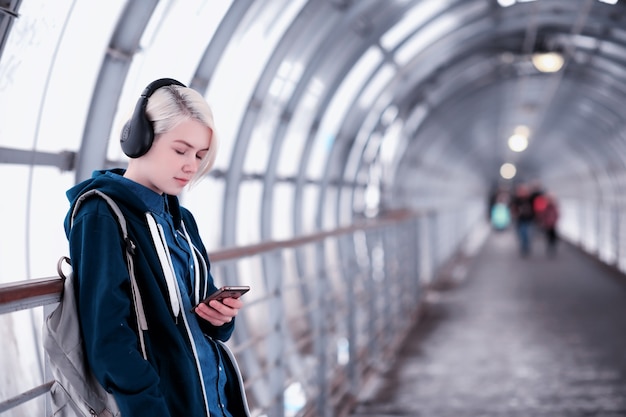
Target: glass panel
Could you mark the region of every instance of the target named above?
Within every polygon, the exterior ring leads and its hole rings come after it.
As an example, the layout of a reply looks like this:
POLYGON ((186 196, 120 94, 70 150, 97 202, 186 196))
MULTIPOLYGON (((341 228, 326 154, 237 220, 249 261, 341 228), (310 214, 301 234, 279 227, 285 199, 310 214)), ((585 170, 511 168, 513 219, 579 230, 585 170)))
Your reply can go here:
POLYGON ((248 146, 245 150, 246 155, 243 170, 244 172, 249 173, 261 174, 265 173, 267 166, 267 162, 271 148, 274 130, 278 119, 279 108, 266 109, 258 120, 252 133, 248 146))
POLYGON ((20 18, 16 20, 7 41, 0 65, 0 88, 3 98, 0 102, 0 145, 25 149, 34 148, 53 151, 78 147, 94 81, 106 46, 120 10, 124 2, 120 0, 94 3, 59 0, 54 2, 33 0, 24 2, 20 10, 20 18))
POLYGON ((25 262, 26 256, 25 250, 26 246, 26 221, 25 214, 28 208, 27 194, 23 191, 28 189, 28 167, 0 164, 0 177, 5 178, 11 178, 11 181, 3 181, 3 194, 10 196, 19 196, 12 199, 11 204, 1 204, 0 227, 3 237, 0 241, 0 282, 12 282, 26 279, 26 266, 25 262), (11 239, 6 238, 11 235, 11 239))
POLYGON ((380 93, 396 73, 396 67, 386 63, 379 69, 359 98, 359 105, 363 108, 367 109, 370 108, 378 97, 380 93))
POLYGON ((431 22, 419 31, 413 34, 409 40, 397 50, 395 58, 401 68, 422 51, 435 43, 447 34, 454 31, 461 23, 456 15, 447 14, 431 22))
POLYGON ((307 172, 310 178, 320 178, 326 168, 325 162, 338 132, 341 123, 344 119, 347 111, 354 101, 354 97, 358 94, 364 84, 374 69, 379 64, 383 57, 381 51, 376 47, 371 47, 356 64, 342 83, 333 98, 325 113, 310 156, 307 172))
POLYGON ((307 90, 290 123, 285 141, 282 145, 281 154, 278 163, 277 171, 279 176, 295 176, 298 172, 302 163, 302 154, 312 124, 323 87, 322 83, 318 80, 314 79, 307 90))
POLYGON ((73 175, 59 172, 56 168, 44 167, 35 167, 31 174, 30 167, 2 164, 0 168, 0 175, 11 180, 3 182, 4 194, 23 197, 12 199, 11 204, 3 204, 1 209, 0 228, 5 238, 0 241, 0 282, 11 282, 34 278, 48 277, 56 274, 56 263, 59 257, 68 254, 67 243, 63 228, 63 222, 68 206, 64 191, 73 184, 73 175))
POLYGON ((248 181, 241 184, 239 189, 240 195, 238 200, 239 206, 237 210, 238 215, 236 225, 237 229, 236 244, 240 246, 259 242, 260 238, 260 231, 259 222, 260 204, 262 192, 262 184, 256 181, 252 182, 248 181))
POLYGON ((208 252, 212 252, 220 248, 221 235, 222 211, 223 206, 221 202, 223 198, 225 186, 223 179, 219 178, 207 177, 197 184, 192 189, 188 190, 181 197, 181 203, 192 212, 197 223, 202 238, 208 252))
POLYGON ((449 1, 439 1, 437 2, 422 2, 414 7, 396 24, 385 33, 381 38, 381 43, 382 47, 388 50, 396 49, 402 42, 421 26, 444 9, 449 7, 449 1))
POLYGON ((381 162, 385 165, 387 169, 393 169, 393 164, 397 159, 398 155, 397 152, 399 143, 404 125, 403 120, 399 119, 395 121, 385 130, 384 137, 381 144, 380 154, 381 162))
POLYGON ((305 234, 314 233, 319 231, 315 223, 320 194, 319 185, 306 185, 302 197, 303 200, 302 205, 303 209, 301 214, 302 222, 302 233, 305 234))
POLYGON ((293 183, 277 183, 274 187, 273 218, 273 229, 271 238, 277 240, 289 239, 289 238, 293 237, 293 219, 294 187, 293 183))
POLYGON ((322 229, 326 230, 330 230, 334 228, 338 227, 337 220, 336 210, 337 200, 337 196, 338 188, 335 186, 329 186, 326 190, 326 196, 325 203, 323 207, 323 220, 322 229))
MULTIPOLYGON (((275 133, 282 116, 284 104, 292 94, 298 80, 300 79, 303 69, 302 64, 285 61, 281 65, 270 87, 260 115, 257 119, 257 127, 254 131, 249 145, 246 151, 247 153, 244 168, 244 172, 264 172, 268 169, 267 162, 272 146, 275 146, 275 133)), ((288 140, 293 143, 293 138, 288 140)), ((293 119, 290 124, 294 123, 293 119)))
POLYGON ((65 191, 74 185, 74 174, 69 172, 64 173, 55 168, 47 167, 35 167, 33 171, 32 186, 32 192, 30 196, 29 207, 28 230, 29 241, 26 245, 29 249, 30 277, 38 278, 56 275, 56 267, 58 259, 69 254, 69 250, 63 223, 69 207, 69 203, 65 191))
POLYGON ((53 150, 78 149, 82 140, 84 125, 88 112, 94 87, 101 67, 103 55, 108 46, 119 17, 125 4, 122 0, 92 3, 76 2, 62 38, 59 42, 57 54, 54 61, 48 89, 42 114, 39 138, 40 148, 53 150))
MULTIPOLYGON (((44 382, 41 363, 37 360, 43 357, 43 353, 36 348, 42 345, 41 340, 36 340, 41 331, 42 321, 38 320, 32 325, 34 317, 42 317, 42 306, 31 310, 18 311, 7 314, 0 315, 0 340, 2 340, 2 355, 0 355, 0 367, 3 377, 0 386, 0 397, 2 401, 22 393, 44 382)), ((1 415, 8 417, 33 416, 44 416, 45 397, 41 397, 27 402, 1 415)))
POLYGON ((216 164, 216 168, 227 170, 231 159, 234 143, 237 137, 243 115, 248 109, 248 104, 261 72, 265 69, 266 63, 288 25, 304 4, 304 0, 290 1, 257 2, 241 24, 244 31, 236 33, 227 48, 215 71, 208 93, 211 102, 215 104, 213 108, 219 134, 224 138, 216 164))

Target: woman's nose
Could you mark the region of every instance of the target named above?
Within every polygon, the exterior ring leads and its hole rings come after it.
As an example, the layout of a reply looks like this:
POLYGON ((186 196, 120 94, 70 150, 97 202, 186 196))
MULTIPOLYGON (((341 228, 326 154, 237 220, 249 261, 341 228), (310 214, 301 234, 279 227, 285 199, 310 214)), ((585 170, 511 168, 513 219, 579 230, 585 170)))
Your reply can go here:
POLYGON ((189 173, 193 173, 197 172, 198 168, 199 168, 200 160, 194 155, 188 159, 183 167, 184 171, 189 173))

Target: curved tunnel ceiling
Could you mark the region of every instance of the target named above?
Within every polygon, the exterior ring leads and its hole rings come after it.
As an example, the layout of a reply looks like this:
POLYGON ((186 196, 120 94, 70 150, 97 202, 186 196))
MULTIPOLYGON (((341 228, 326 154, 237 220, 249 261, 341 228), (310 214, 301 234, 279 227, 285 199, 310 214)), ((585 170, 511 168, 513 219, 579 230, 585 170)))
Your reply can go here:
MULTIPOLYGON (((69 206, 63 192, 95 171, 127 163, 119 147, 119 133, 143 88, 155 78, 173 77, 202 92, 212 106, 221 143, 216 166, 193 192, 182 194, 183 204, 193 212, 208 251, 331 230, 390 209, 434 209, 416 220, 414 228, 392 232, 407 235, 423 253, 415 259, 415 271, 428 277, 481 218, 493 187, 538 180, 561 201, 560 235, 626 272, 626 246, 622 240, 626 223, 626 45, 626 0, 0 0, 0 168, 4 198, 0 211, 0 283, 50 276, 68 244, 61 224, 69 206), (540 72, 531 61, 537 52, 558 52, 564 59, 564 67, 553 73, 540 72), (522 127, 526 128, 527 149, 514 153, 507 140, 522 127), (511 179, 501 177, 502 164, 514 164, 518 173, 511 179)), ((284 272, 272 253, 266 260, 246 260, 222 271, 228 282, 230 272, 274 281, 282 275, 315 281, 319 274, 335 275, 334 268, 343 268, 340 250, 326 261, 322 252, 338 249, 333 242, 317 246, 311 263, 296 250, 285 257, 301 258, 284 272)), ((388 238, 384 232, 373 238, 353 235, 354 252, 371 251, 362 261, 371 271, 396 264, 378 261, 399 248, 378 244, 388 238)))
MULTIPOLYGON (((212 97, 218 95, 230 99, 214 104, 231 118, 225 135, 230 143, 223 163, 210 175, 224 180, 222 245, 238 242, 235 230, 241 218, 240 188, 248 182, 260 182, 260 239, 271 238, 279 183, 295 183, 294 213, 310 210, 303 201, 308 184, 318 184, 314 221, 316 229, 349 220, 356 211, 355 203, 373 183, 381 190, 380 207, 420 206, 482 194, 500 180, 499 168, 505 162, 514 163, 520 180, 538 179, 565 195, 601 194, 618 185, 626 156, 623 104, 626 96, 626 7, 624 1, 574 0, 392 0, 266 1, 241 0, 220 3, 144 0, 110 2, 111 15, 88 15, 93 21, 111 19, 96 45, 81 45, 85 49, 102 48, 101 61, 86 63, 75 56, 76 65, 91 67, 94 75, 77 88, 90 91, 77 150, 48 155, 41 151, 32 159, 75 171, 76 181, 86 177, 95 168, 123 163, 122 155, 114 152, 120 121, 142 85, 165 72, 212 97), (564 68, 555 73, 541 73, 530 63, 534 51, 559 51, 565 58, 564 68), (518 125, 526 125, 530 132, 528 149, 518 154, 509 150, 506 141, 518 125), (172 15, 188 15, 189 28, 171 27, 172 15), (256 35, 266 37, 257 49, 244 49, 256 35), (157 62, 157 44, 172 43, 157 62), (325 205, 334 207, 333 221, 324 220, 325 205), (226 72, 233 72, 236 83, 224 84, 226 72), (188 62, 177 61, 178 52, 189 52, 188 62), (236 65, 229 57, 239 54, 236 65)), ((38 1, 11 1, 0 10, 2 62, 10 58, 3 51, 12 31, 38 1)), ((82 4, 68 1, 57 8, 66 10, 68 27, 82 4)), ((292 230, 295 235, 307 227, 294 216, 292 230)), ((54 85, 55 57, 50 60, 50 85, 54 85)), ((2 143, 6 156, 12 147, 2 143)))

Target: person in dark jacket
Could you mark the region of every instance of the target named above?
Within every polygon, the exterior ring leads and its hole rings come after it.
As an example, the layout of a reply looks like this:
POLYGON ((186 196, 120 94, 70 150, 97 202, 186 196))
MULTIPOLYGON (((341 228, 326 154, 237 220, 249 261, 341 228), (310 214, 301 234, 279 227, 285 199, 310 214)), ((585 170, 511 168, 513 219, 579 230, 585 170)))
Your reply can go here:
POLYGON ((519 184, 516 188, 515 193, 511 201, 511 211, 515 222, 521 256, 527 257, 531 252, 531 231, 535 216, 533 205, 533 199, 529 187, 525 184, 519 184))
POLYGON ((210 262, 193 215, 179 204, 177 196, 189 184, 202 178, 212 167, 218 147, 211 110, 201 94, 172 79, 161 79, 152 83, 144 90, 133 115, 123 130, 121 141, 122 149, 130 157, 128 168, 95 171, 91 177, 66 192, 71 204, 65 223, 75 280, 77 302, 87 361, 95 376, 105 389, 113 394, 123 417, 157 417, 206 416, 235 417, 250 415, 237 363, 225 344, 234 330, 235 317, 244 304, 240 299, 228 298, 205 305, 199 302, 217 289, 210 272, 210 262), (135 273, 145 312, 148 330, 144 334, 147 359, 143 358, 123 242, 117 221, 105 201, 100 198, 89 198, 82 205, 71 225, 71 209, 82 194, 91 189, 98 189, 115 200, 127 220, 129 237, 135 245, 134 256, 135 273))

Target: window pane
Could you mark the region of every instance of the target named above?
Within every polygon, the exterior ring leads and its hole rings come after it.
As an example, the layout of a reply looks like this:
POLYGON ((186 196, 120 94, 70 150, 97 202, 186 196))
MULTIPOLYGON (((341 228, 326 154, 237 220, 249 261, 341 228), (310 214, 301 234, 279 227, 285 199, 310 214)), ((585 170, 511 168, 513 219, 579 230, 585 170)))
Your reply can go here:
POLYGON ((42 0, 24 1, 20 11, 20 18, 16 19, 7 41, 0 65, 0 88, 3 98, 0 102, 0 146, 28 149, 35 148, 45 150, 76 149, 79 143, 94 81, 107 43, 123 2, 119 0, 92 3, 63 0, 48 1, 42 0))
POLYGON ((208 251, 210 252, 220 248, 221 244, 223 196, 225 187, 223 179, 208 177, 203 180, 185 193, 181 198, 181 203, 192 212, 195 218, 204 243, 208 251))
MULTIPOLYGON (((213 106, 218 132, 224 140, 216 164, 216 168, 227 170, 231 159, 233 147, 238 134, 244 112, 248 110, 249 101, 258 80, 270 56, 284 32, 304 3, 304 0, 288 1, 256 2, 249 12, 250 18, 246 17, 242 23, 244 31, 238 33, 230 42, 215 71, 212 82, 209 87, 208 96, 213 106)), ((262 149, 264 146, 256 145, 262 149)))
POLYGON ((350 107, 353 103, 355 98, 370 75, 383 58, 382 54, 378 48, 374 47, 368 50, 353 68, 338 89, 326 111, 312 149, 308 167, 308 176, 311 178, 320 178, 326 169, 325 162, 338 132, 341 123, 350 107))

